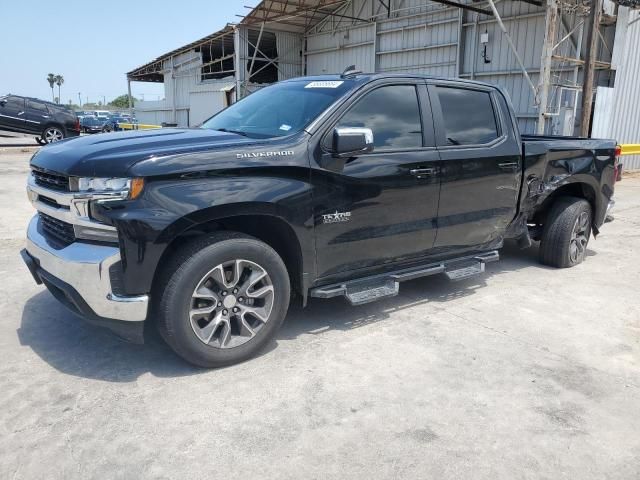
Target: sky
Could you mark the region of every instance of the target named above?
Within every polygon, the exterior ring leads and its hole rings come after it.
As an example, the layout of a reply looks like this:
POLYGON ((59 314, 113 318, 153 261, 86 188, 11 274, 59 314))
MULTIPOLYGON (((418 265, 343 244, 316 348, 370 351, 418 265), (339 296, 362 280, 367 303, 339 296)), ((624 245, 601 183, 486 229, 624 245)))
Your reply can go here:
MULTIPOLYGON (((250 11, 243 5, 256 6, 259 0, 187 0, 173 1, 111 0, 107 2, 68 0, 53 3, 42 0, 0 0, 0 95, 8 93, 51 100, 52 94, 46 78, 48 73, 61 74, 64 78, 60 96, 63 103, 78 103, 78 93, 81 93, 82 103, 110 100, 127 92, 126 72, 146 63, 165 53, 219 30, 227 24, 240 21, 236 14, 245 15, 250 11)), ((144 82, 132 82, 132 93, 135 97, 153 101, 164 97, 163 85, 144 82)))

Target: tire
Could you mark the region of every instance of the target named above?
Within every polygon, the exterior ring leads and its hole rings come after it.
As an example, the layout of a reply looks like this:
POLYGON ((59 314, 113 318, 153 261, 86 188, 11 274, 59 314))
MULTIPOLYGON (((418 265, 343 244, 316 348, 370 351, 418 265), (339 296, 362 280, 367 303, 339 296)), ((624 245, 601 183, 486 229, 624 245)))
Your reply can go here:
POLYGON ((558 268, 572 267, 581 263, 585 260, 587 247, 591 232, 592 209, 589 203, 584 199, 573 197, 564 197, 557 200, 551 208, 544 226, 540 247, 540 263, 558 268))
POLYGON ((65 133, 63 128, 57 125, 49 125, 44 129, 42 133, 41 138, 45 143, 45 144, 54 143, 61 140, 65 139, 65 133))
POLYGON ((112 127, 108 125, 107 125, 103 127, 102 132, 104 133, 108 133, 112 131, 112 127))
POLYGON ((158 279, 155 297, 159 299, 157 306, 157 318, 160 334, 174 351, 187 361, 197 366, 208 368, 225 366, 246 360, 257 354, 275 335, 286 315, 290 299, 290 285, 288 273, 283 261, 270 246, 252 237, 234 232, 219 232, 195 240, 184 247, 169 262, 158 279), (258 282, 254 280, 266 273, 258 282))

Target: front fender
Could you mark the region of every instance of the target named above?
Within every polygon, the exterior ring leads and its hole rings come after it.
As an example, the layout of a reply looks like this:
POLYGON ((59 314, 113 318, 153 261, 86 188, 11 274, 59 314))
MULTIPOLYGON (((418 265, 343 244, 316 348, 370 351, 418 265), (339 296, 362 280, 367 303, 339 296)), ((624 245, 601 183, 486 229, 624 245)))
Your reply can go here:
POLYGON ((122 280, 125 293, 131 295, 149 292, 161 258, 172 241, 186 231, 203 224, 226 218, 247 215, 264 215, 276 217, 287 223, 296 235, 302 252, 304 271, 311 271, 313 263, 313 249, 311 188, 299 171, 285 177, 221 175, 201 178, 187 178, 149 181, 141 198, 134 201, 101 205, 96 214, 105 218, 118 228, 122 261, 122 280))

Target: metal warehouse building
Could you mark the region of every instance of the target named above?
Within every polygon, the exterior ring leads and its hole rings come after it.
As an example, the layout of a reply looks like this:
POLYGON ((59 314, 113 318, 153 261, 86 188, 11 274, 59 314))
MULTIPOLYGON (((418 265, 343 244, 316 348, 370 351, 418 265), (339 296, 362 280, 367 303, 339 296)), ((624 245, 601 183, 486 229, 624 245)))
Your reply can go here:
POLYGON ((270 83, 297 76, 341 72, 350 64, 364 71, 421 73, 429 75, 475 79, 501 85, 511 94, 522 131, 561 134, 588 133, 591 126, 598 135, 615 137, 622 141, 640 143, 639 83, 635 79, 640 73, 640 25, 638 13, 607 0, 580 1, 494 0, 458 2, 450 0, 263 0, 238 22, 197 41, 168 53, 127 73, 128 81, 164 82, 165 99, 157 102, 138 102, 135 113, 142 123, 166 123, 192 127, 232 102, 270 83))

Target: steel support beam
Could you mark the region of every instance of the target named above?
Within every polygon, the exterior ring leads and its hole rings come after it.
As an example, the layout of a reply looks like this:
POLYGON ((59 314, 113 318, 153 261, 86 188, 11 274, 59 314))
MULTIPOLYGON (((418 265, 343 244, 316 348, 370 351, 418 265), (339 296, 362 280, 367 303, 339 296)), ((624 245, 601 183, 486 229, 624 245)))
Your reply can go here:
POLYGON ((539 94, 538 119, 536 133, 542 135, 545 131, 549 93, 551 78, 551 70, 553 55, 559 12, 558 4, 557 0, 547 0, 545 22, 545 33, 542 51, 541 60, 540 76, 538 88, 539 94))
POLYGON ((587 33, 587 49, 585 61, 582 105, 581 126, 581 135, 585 137, 589 137, 591 119, 595 72, 597 53, 598 36, 597 31, 599 29, 603 0, 591 0, 591 7, 587 24, 589 29, 587 33))
MULTIPOLYGON (((489 10, 453 1, 449 0, 431 0, 431 1, 445 5, 454 7, 464 9, 475 12, 490 16, 492 15, 492 12, 489 10)), ((490 0, 490 5, 492 5, 494 1, 490 0)))
POLYGON ((133 116, 133 103, 131 89, 131 79, 127 78, 128 96, 128 108, 129 114, 132 119, 133 116))

